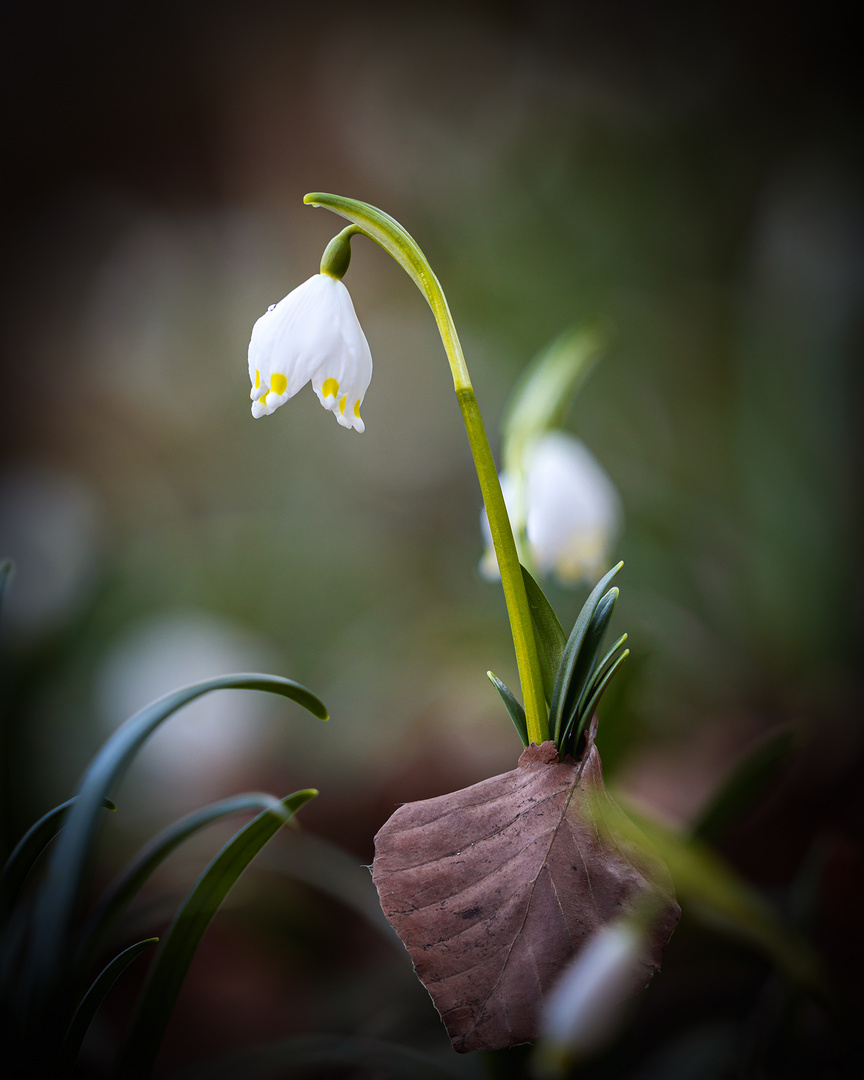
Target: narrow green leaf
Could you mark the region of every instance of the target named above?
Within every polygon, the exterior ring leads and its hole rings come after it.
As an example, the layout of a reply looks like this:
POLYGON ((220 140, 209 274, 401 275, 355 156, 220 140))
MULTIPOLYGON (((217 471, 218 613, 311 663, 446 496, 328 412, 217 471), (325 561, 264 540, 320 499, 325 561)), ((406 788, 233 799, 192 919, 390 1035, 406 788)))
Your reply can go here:
POLYGON ((498 691, 505 705, 524 746, 527 748, 529 744, 529 739, 527 727, 527 722, 524 709, 507 686, 490 671, 487 671, 487 676, 498 691))
MULTIPOLYGON (((0 919, 5 919, 14 904, 27 876, 41 853, 61 828, 66 814, 75 801, 74 797, 55 807, 36 822, 24 835, 10 854, 0 875, 0 919)), ((102 801, 102 807, 116 812, 116 806, 107 798, 102 801)))
POLYGON ((586 719, 583 709, 595 669, 596 661, 618 594, 617 588, 613 588, 601 598, 589 623, 571 677, 571 681, 565 696, 564 715, 566 719, 558 745, 561 756, 575 752, 575 745, 586 719))
POLYGON ((45 880, 36 899, 31 955, 28 970, 29 981, 23 990, 35 1010, 63 970, 68 946, 68 933, 78 898, 87 855, 97 824, 97 814, 103 801, 124 773, 140 748, 160 725, 182 707, 207 693, 221 689, 256 690, 279 694, 295 701, 321 720, 327 720, 327 710, 316 696, 296 682, 276 676, 257 674, 239 674, 219 677, 176 690, 147 706, 124 723, 103 746, 85 773, 75 802, 68 814, 66 824, 54 847, 45 880))
POLYGON ((623 562, 618 562, 598 583, 591 592, 579 614, 563 651, 555 682, 550 709, 549 724, 556 746, 559 745, 564 715, 565 700, 579 655, 584 637, 595 610, 609 583, 623 566, 623 562))
POLYGON ((90 963, 96 948, 137 893, 160 864, 182 843, 201 829, 232 814, 245 811, 273 809, 280 813, 281 802, 273 796, 265 793, 250 792, 219 801, 196 811, 173 823, 142 848, 105 892, 89 916, 81 933, 74 966, 78 969, 90 963))
POLYGON ((565 712, 572 707, 581 716, 581 708, 585 701, 592 676, 596 669, 597 659, 603 644, 619 593, 617 588, 613 587, 599 601, 585 634, 565 700, 565 712))
POLYGON ((786 764, 796 741, 796 731, 790 726, 784 726, 771 732, 752 749, 736 767, 703 809, 692 829, 692 836, 709 841, 717 840, 756 800, 778 776, 786 764))
POLYGON ((581 725, 582 717, 581 706, 585 699, 585 691, 592 675, 596 662, 618 595, 618 589, 613 587, 600 599, 584 634, 579 651, 572 666, 569 682, 564 692, 562 735, 557 745, 566 753, 568 740, 581 725))
MULTIPOLYGON (((129 1080, 149 1077, 179 991, 202 936, 228 892, 257 853, 285 823, 286 818, 268 810, 252 820, 222 849, 201 875, 178 911, 162 942, 139 1000, 123 1052, 118 1073, 129 1080)), ((318 793, 313 788, 294 793, 282 800, 280 805, 289 817, 318 793)))
POLYGON ((77 1007, 61 1047, 60 1064, 61 1075, 68 1075, 72 1071, 88 1028, 100 1004, 118 977, 137 956, 158 941, 156 936, 138 942, 127 948, 111 960, 96 978, 77 1007))
POLYGON ((599 685, 604 679, 607 672, 615 660, 616 653, 628 638, 628 634, 626 633, 619 638, 607 653, 603 659, 595 668, 588 683, 586 697, 586 699, 591 697, 599 685))
POLYGON ((591 694, 578 713, 579 718, 577 727, 573 735, 573 748, 577 745, 585 725, 589 723, 606 688, 620 665, 630 654, 630 650, 624 650, 607 669, 602 678, 592 684, 591 694))
POLYGON ((558 618, 538 583, 523 565, 522 573, 525 584, 529 607, 540 659, 544 693, 547 705, 551 702, 556 678, 567 637, 558 618))

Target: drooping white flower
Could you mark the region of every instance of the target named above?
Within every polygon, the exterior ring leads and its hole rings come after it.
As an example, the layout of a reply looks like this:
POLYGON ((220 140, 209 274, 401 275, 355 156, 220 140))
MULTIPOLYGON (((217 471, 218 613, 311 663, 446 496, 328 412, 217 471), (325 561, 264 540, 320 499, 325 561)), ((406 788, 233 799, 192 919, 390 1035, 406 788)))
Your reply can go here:
POLYGON ((319 273, 305 281, 259 318, 253 327, 248 353, 249 374, 251 383, 252 415, 256 418, 270 414, 292 397, 309 381, 323 406, 331 411, 340 425, 362 432, 366 429, 359 411, 372 376, 372 359, 368 344, 358 321, 348 290, 342 281, 326 273, 319 273))
MULTIPOLYGON (((543 432, 530 441, 525 449, 518 474, 504 470, 500 477, 502 490, 517 540, 524 534, 531 563, 541 574, 553 574, 567 585, 583 579, 596 580, 608 559, 609 551, 619 531, 622 515, 620 499, 614 485, 588 449, 579 439, 565 432, 553 430, 543 432)), ((487 546, 481 564, 481 573, 490 578, 498 577, 498 569, 485 512, 481 519, 487 546)))

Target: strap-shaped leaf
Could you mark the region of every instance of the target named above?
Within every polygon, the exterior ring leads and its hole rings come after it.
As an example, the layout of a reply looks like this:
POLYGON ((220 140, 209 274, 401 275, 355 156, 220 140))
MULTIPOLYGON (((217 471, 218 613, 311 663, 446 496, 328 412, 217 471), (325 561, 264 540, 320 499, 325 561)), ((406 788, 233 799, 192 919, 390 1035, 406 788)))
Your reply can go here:
POLYGON ((608 585, 624 564, 620 561, 598 583, 591 592, 579 614, 563 651, 557 674, 550 707, 549 724, 555 744, 559 744, 564 718, 565 700, 581 648, 584 637, 595 610, 608 585))
POLYGON ((620 648, 628 639, 628 634, 626 633, 619 638, 607 653, 602 661, 596 666, 588 684, 586 697, 592 696, 599 685, 605 678, 606 674, 615 661, 616 654, 620 648))
POLYGON ((81 943, 77 951, 76 968, 89 963, 95 950, 127 906, 160 864, 182 843, 201 829, 232 814, 250 810, 278 809, 281 805, 279 800, 267 793, 249 792, 219 801, 196 811, 173 823, 142 848, 105 892, 89 916, 80 936, 81 943))
POLYGON ((599 601, 585 634, 574 669, 572 679, 565 698, 565 714, 572 709, 580 717, 592 676, 596 668, 598 658, 620 591, 614 586, 599 601))
POLYGON ((498 691, 505 705, 524 746, 529 746, 526 715, 523 708, 508 687, 490 671, 487 671, 487 676, 498 691))
POLYGON ((601 679, 592 682, 591 695, 586 702, 584 708, 580 709, 578 724, 574 731, 571 752, 573 752, 586 725, 590 720, 596 709, 602 695, 618 667, 630 654, 629 649, 623 651, 606 670, 601 679))
POLYGON ((138 942, 124 950, 107 964, 94 981, 78 1005, 64 1039, 61 1050, 60 1071, 61 1075, 68 1075, 74 1066, 82 1043, 91 1022, 99 1006, 113 984, 126 967, 141 953, 158 941, 156 936, 138 942))
POLYGON ((321 720, 328 719, 326 708, 316 696, 296 682, 276 676, 259 674, 242 674, 218 677, 177 690, 148 705, 124 723, 104 745, 84 775, 74 804, 67 815, 66 826, 57 840, 44 882, 36 901, 28 979, 23 991, 38 1011, 39 1001, 49 991, 63 969, 68 945, 68 932, 78 898, 86 858, 97 824, 97 816, 102 803, 148 738, 163 722, 185 705, 210 692, 221 689, 258 690, 282 695, 295 701, 321 720))
POLYGON ((252 859, 293 813, 318 793, 313 789, 304 789, 281 800, 280 807, 285 813, 278 815, 270 809, 259 815, 243 828, 219 853, 204 871, 186 898, 165 935, 139 1000, 118 1069, 118 1075, 131 1080, 149 1077, 180 988, 202 936, 228 892, 252 859))
MULTIPOLYGON (((14 904, 27 876, 41 853, 62 827, 65 816, 75 801, 74 797, 55 807, 36 822, 24 835, 8 857, 0 876, 0 919, 5 918, 14 904)), ((102 803, 102 807, 116 812, 116 805, 106 798, 102 803)))
POLYGON ((522 566, 522 573, 525 584, 529 607, 540 659, 544 693, 547 704, 551 703, 556 678, 567 639, 566 635, 557 616, 539 585, 526 568, 522 566))
POLYGON ((569 744, 576 729, 581 728, 582 714, 581 707, 585 699, 585 692, 595 667, 598 654, 606 632, 618 594, 617 588, 612 588, 599 601, 583 637, 579 652, 573 665, 570 682, 566 689, 564 699, 562 732, 558 745, 562 753, 568 752, 569 744))
POLYGON ((575 745, 587 719, 583 710, 596 670, 596 661, 618 594, 617 588, 613 588, 602 597, 596 608, 585 634, 566 695, 564 710, 565 721, 558 746, 561 756, 575 752, 575 745))

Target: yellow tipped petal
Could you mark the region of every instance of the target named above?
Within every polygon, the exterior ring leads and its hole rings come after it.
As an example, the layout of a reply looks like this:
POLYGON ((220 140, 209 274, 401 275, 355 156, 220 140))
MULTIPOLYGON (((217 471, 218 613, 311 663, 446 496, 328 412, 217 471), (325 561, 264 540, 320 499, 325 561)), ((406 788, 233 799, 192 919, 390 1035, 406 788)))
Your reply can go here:
POLYGON ((347 402, 347 395, 343 395, 339 402, 339 406, 340 412, 344 415, 345 410, 347 402))
POLYGON ((360 405, 361 403, 359 398, 355 403, 353 411, 356 418, 360 419, 360 405))
POLYGON ((260 376, 260 372, 256 367, 255 374, 254 388, 257 389, 259 388, 261 383, 260 376))
POLYGON ((271 391, 280 396, 284 393, 287 388, 288 379, 285 375, 277 372, 271 375, 270 386, 271 391))
POLYGON ((337 397, 339 390, 339 384, 337 380, 331 377, 325 380, 322 386, 322 397, 337 397))

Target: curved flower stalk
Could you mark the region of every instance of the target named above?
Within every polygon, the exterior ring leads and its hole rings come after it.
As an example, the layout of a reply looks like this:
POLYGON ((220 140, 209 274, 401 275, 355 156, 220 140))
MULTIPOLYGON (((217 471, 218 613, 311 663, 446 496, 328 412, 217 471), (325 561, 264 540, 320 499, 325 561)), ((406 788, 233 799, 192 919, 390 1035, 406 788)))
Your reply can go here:
MULTIPOLYGON (((524 446, 518 471, 505 470, 499 478, 519 546, 521 540, 523 564, 545 575, 554 575, 564 585, 596 580, 607 563, 611 547, 618 534, 622 517, 621 502, 614 485, 583 442, 566 432, 554 430, 537 435, 524 446)), ((487 546, 480 565, 484 576, 493 580, 499 574, 485 514, 480 519, 487 546)))
POLYGON ((255 324, 249 349, 249 371, 252 384, 253 416, 265 415, 275 410, 310 380, 324 407, 331 409, 341 425, 363 431, 359 412, 371 375, 371 358, 342 279, 349 265, 351 237, 359 232, 378 243, 403 267, 421 291, 432 310, 448 358, 485 505, 507 605, 524 702, 528 738, 538 745, 550 737, 540 660, 522 571, 489 443, 453 321, 441 286, 417 243, 394 219, 368 204, 334 195, 316 193, 305 196, 305 203, 325 207, 353 223, 330 242, 322 260, 320 276, 332 278, 333 285, 312 278, 272 308, 255 324))

